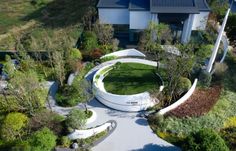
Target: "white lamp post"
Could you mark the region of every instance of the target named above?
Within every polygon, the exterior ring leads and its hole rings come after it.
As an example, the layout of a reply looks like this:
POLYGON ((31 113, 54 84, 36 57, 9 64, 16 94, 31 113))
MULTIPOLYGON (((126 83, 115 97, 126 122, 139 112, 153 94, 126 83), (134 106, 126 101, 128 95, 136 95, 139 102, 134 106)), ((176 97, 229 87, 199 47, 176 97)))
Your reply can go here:
POLYGON ((207 67, 207 72, 209 72, 210 73, 212 69, 213 63, 214 65, 215 60, 220 44, 223 34, 228 18, 231 8, 233 4, 233 2, 236 2, 236 0, 232 0, 231 4, 227 11, 222 24, 221 28, 216 41, 211 57, 207 67))

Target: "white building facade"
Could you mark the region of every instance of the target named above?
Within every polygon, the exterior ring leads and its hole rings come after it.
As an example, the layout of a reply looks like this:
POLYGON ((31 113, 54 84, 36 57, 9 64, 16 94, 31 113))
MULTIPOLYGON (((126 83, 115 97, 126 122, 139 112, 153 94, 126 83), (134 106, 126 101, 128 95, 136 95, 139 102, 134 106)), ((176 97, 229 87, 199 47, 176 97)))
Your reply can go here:
POLYGON ((191 35, 192 30, 205 30, 210 10, 205 0, 99 0, 97 7, 98 9, 100 23, 106 24, 121 25, 128 25, 131 31, 139 30, 143 30, 148 27, 148 24, 152 21, 159 23, 164 23, 169 24, 171 28, 181 31, 181 42, 186 44, 189 40, 191 35))

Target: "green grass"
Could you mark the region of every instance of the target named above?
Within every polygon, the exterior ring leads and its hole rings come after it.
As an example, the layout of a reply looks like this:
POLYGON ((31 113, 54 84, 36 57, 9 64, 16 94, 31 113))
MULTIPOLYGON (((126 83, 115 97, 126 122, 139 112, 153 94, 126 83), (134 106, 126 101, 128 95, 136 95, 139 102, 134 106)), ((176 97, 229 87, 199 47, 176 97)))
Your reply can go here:
MULTIPOLYGON (((34 12, 40 8, 37 8, 32 5, 31 6, 30 0, 0 0, 0 34, 6 33, 8 30, 15 26, 19 26, 24 24, 29 20, 24 20, 23 18, 29 14, 34 12)), ((47 3, 53 0, 43 0, 47 3)))
POLYGON ((21 43, 24 47, 23 50, 44 50, 53 49, 58 50, 62 49, 64 50, 70 47, 74 47, 80 35, 82 30, 81 25, 81 20, 84 15, 87 11, 90 6, 95 6, 95 4, 90 1, 78 0, 41 0, 44 4, 35 6, 31 4, 31 0, 0 0, 0 34, 3 34, 16 27, 19 27, 26 24, 30 20, 37 20, 37 26, 32 27, 24 31, 17 32, 6 38, 0 41, 0 49, 5 50, 14 50, 20 48, 16 48, 17 44, 17 41, 21 41, 21 43))
POLYGON ((119 67, 111 70, 105 78, 104 80, 105 90, 109 92, 114 94, 125 95, 130 95, 152 90, 158 87, 158 78, 155 74, 155 72, 156 68, 152 66, 140 64, 138 63, 122 63, 119 67))

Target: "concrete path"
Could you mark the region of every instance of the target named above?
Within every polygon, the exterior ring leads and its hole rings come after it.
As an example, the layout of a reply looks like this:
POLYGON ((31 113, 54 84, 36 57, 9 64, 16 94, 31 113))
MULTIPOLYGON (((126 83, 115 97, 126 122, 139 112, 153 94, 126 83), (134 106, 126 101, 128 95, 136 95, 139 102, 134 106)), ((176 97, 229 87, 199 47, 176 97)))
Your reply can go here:
POLYGON ((144 118, 138 117, 138 113, 130 113, 118 111, 109 108, 105 106, 99 102, 94 98, 91 102, 90 100, 88 107, 94 110, 97 114, 97 120, 86 126, 88 127, 92 127, 100 124, 105 122, 109 120, 114 120, 117 122, 117 126, 114 132, 102 142, 91 149, 94 151, 176 151, 181 150, 176 147, 156 136, 151 129, 148 124, 147 120, 144 118))

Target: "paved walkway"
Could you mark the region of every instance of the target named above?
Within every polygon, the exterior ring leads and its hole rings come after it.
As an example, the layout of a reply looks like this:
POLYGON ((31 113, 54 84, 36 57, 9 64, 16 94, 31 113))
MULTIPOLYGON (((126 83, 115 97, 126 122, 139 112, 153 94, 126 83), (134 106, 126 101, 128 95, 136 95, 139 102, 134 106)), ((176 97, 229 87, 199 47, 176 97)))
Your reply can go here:
POLYGON ((130 113, 118 111, 109 108, 105 106, 99 102, 95 99, 90 101, 88 107, 94 110, 97 114, 97 120, 92 123, 86 126, 88 127, 92 127, 103 123, 109 120, 115 120, 117 123, 117 127, 113 133, 102 142, 91 149, 94 151, 176 151, 180 149, 172 145, 158 137, 153 132, 149 126, 147 120, 144 118, 138 117, 138 113, 130 113))

